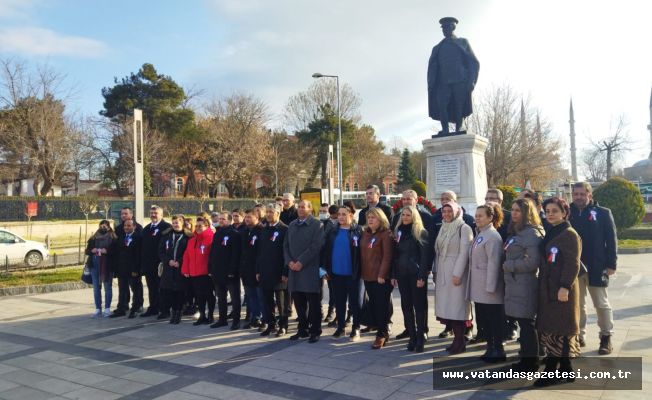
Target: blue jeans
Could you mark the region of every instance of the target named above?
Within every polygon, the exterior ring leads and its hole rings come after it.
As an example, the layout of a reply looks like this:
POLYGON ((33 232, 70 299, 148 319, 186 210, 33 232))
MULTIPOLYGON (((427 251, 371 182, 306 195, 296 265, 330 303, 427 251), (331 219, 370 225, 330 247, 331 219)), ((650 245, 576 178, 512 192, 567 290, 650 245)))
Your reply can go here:
MULTIPOLYGON (((102 309, 102 305, 101 292, 102 283, 100 280, 100 261, 101 257, 92 255, 92 262, 91 275, 93 284, 94 300, 96 309, 102 309)), ((107 271, 106 275, 103 281, 104 285, 105 297, 105 308, 110 308, 111 303, 112 299, 112 278, 111 274, 107 271)))
POLYGON ((255 286, 244 286, 245 291, 245 295, 247 299, 247 303, 246 304, 248 312, 250 316, 250 323, 257 319, 258 321, 262 320, 262 314, 264 306, 262 288, 255 286))

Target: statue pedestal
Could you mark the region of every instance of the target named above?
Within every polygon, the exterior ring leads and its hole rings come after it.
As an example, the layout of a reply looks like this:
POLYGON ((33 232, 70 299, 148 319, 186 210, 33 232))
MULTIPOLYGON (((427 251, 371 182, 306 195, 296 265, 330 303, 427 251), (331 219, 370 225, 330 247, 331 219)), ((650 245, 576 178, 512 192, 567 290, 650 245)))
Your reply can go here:
POLYGON ((433 200, 438 199, 443 191, 452 190, 457 194, 458 203, 464 207, 466 212, 473 215, 477 206, 485 203, 484 198, 488 189, 485 162, 485 151, 488 145, 488 139, 477 135, 466 134, 441 137, 437 136, 423 141, 423 148, 427 158, 427 174, 426 178, 427 198, 433 200))

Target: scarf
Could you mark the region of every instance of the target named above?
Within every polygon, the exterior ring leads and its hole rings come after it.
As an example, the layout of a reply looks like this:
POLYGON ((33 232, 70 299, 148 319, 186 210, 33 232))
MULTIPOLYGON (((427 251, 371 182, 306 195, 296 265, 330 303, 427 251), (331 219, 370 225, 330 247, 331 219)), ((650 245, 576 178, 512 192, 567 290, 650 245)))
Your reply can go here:
POLYGON ((546 231, 545 237, 543 239, 540 244, 540 252, 545 255, 546 250, 545 250, 548 243, 558 236, 563 232, 571 227, 570 222, 565 221, 553 227, 550 230, 546 231))
POLYGON ((448 248, 451 240, 455 237, 459 237, 459 232, 461 228, 465 223, 462 217, 463 213, 459 209, 457 216, 450 222, 443 222, 440 230, 436 240, 435 246, 436 254, 440 254, 444 257, 446 257, 448 248))
POLYGON ((115 237, 115 235, 111 232, 102 233, 98 230, 94 235, 95 247, 98 248, 106 248, 110 247, 112 241, 115 237))

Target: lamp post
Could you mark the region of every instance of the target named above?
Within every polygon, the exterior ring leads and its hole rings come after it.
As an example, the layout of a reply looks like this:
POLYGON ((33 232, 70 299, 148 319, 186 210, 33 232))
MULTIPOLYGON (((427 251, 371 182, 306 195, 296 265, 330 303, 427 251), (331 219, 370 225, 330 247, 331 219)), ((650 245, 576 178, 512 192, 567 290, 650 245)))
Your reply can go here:
POLYGON ((339 204, 343 206, 343 189, 342 162, 342 150, 341 127, 340 98, 339 77, 338 75, 327 75, 319 73, 315 73, 311 76, 314 78, 322 78, 327 77, 336 79, 337 91, 337 103, 338 125, 337 155, 338 171, 338 184, 340 192, 339 199, 339 204))

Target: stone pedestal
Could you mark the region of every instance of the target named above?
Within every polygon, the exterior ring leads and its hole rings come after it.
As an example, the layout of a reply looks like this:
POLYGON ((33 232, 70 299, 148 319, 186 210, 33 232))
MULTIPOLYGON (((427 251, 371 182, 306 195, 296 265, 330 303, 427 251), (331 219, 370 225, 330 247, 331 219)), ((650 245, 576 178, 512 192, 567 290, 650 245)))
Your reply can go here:
POLYGON ((466 134, 442 137, 435 137, 423 141, 423 146, 427 159, 427 174, 426 178, 427 198, 439 206, 439 198, 442 191, 451 190, 457 194, 458 202, 465 208, 466 212, 473 215, 477 206, 485 203, 484 198, 488 189, 485 162, 485 151, 488 145, 488 139, 477 135, 466 134))

